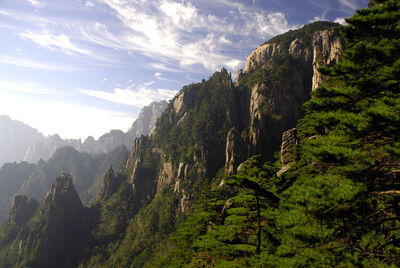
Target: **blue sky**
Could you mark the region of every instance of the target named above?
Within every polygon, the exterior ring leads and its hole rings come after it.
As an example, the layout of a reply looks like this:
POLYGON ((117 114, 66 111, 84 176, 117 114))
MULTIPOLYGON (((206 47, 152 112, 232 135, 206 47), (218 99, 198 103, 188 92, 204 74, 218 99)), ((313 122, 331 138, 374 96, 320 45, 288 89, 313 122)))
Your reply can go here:
POLYGON ((325 20, 343 22, 344 18, 352 15, 356 9, 366 7, 369 0, 201 0, 195 1, 149 0, 0 0, 0 114, 7 114, 36 128, 46 135, 57 133, 64 138, 85 138, 90 135, 96 138, 112 129, 127 130, 135 119, 142 107, 154 101, 171 99, 184 85, 206 79, 215 71, 225 66, 235 76, 237 69, 243 68, 246 57, 252 50, 272 37, 316 20, 325 20))

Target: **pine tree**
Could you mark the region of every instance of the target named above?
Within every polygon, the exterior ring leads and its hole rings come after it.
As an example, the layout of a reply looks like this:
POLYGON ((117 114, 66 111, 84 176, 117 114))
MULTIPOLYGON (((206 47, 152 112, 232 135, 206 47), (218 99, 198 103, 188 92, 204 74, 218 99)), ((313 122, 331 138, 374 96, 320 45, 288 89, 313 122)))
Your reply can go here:
POLYGON ((283 200, 280 205, 281 212, 277 220, 279 228, 283 230, 280 247, 269 261, 291 266, 326 265, 330 266, 343 265, 376 265, 384 263, 399 265, 400 241, 400 141, 400 2, 396 0, 372 0, 368 9, 359 10, 352 18, 347 19, 348 25, 342 28, 342 33, 346 41, 346 48, 339 62, 334 68, 320 70, 330 78, 312 94, 312 99, 305 104, 306 115, 299 126, 301 141, 301 153, 297 168, 291 171, 288 176, 295 179, 293 185, 283 193, 283 200))
POLYGON ((267 229, 271 223, 274 207, 270 204, 279 202, 271 187, 275 183, 272 179, 277 169, 268 163, 262 164, 260 156, 253 156, 242 164, 241 170, 226 183, 231 187, 234 194, 225 199, 223 206, 219 206, 219 211, 215 211, 223 217, 217 222, 214 221, 205 234, 199 236, 194 240, 193 247, 198 256, 191 261, 197 261, 202 258, 209 265, 215 265, 223 267, 230 267, 251 266, 249 257, 255 254, 257 255, 267 247, 270 240, 266 238, 270 235, 267 229))

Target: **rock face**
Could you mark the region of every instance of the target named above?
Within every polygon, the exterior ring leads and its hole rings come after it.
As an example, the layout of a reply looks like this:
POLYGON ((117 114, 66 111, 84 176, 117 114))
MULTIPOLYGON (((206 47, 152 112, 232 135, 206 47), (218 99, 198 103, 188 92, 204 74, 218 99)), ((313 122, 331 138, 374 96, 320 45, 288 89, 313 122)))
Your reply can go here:
POLYGON ((297 132, 297 128, 294 128, 284 132, 282 136, 281 153, 280 151, 281 157, 281 164, 284 165, 294 161, 292 153, 290 151, 296 143, 297 145, 298 143, 297 132))
POLYGON ((272 57, 280 55, 284 52, 294 57, 301 59, 305 64, 312 65, 313 71, 312 85, 311 89, 315 90, 323 80, 325 78, 318 71, 318 67, 331 67, 337 63, 344 48, 344 41, 341 37, 339 31, 339 27, 333 27, 334 23, 324 22, 317 22, 306 26, 309 36, 296 37, 288 42, 280 42, 279 37, 273 39, 269 42, 261 46, 252 52, 248 57, 245 64, 245 73, 249 73, 255 70, 255 69, 268 63, 272 57), (314 27, 320 23, 321 30, 312 31, 312 27, 314 27), (278 39, 278 43, 274 41, 278 39))
POLYGON ((243 142, 241 138, 235 129, 236 128, 231 128, 228 133, 226 140, 225 159, 226 157, 225 165, 225 169, 228 175, 233 175, 236 171, 238 166, 244 158, 241 151, 236 149, 239 148, 243 148, 243 142))
POLYGON ((154 162, 158 161, 160 156, 155 150, 151 150, 151 139, 147 136, 142 136, 139 138, 135 139, 131 152, 126 163, 125 172, 127 175, 131 172, 130 181, 132 185, 132 193, 134 197, 135 210, 138 210, 141 206, 150 202, 156 192, 156 181, 154 178, 157 173, 157 169, 153 168, 154 162))
POLYGON ((123 179, 119 176, 115 176, 114 171, 112 167, 110 167, 107 171, 105 175, 101 186, 99 192, 97 196, 97 200, 106 201, 117 191, 121 184, 122 180, 123 179))
POLYGON ((142 135, 150 135, 155 128, 157 119, 158 119, 168 106, 168 101, 163 100, 159 102, 152 102, 150 105, 143 107, 138 117, 132 125, 130 129, 128 130, 127 134, 129 138, 130 143, 126 145, 131 146, 134 139, 139 137, 142 135))
POLYGON ((344 47, 344 41, 340 36, 338 28, 332 28, 322 31, 316 32, 313 37, 313 81, 312 90, 315 90, 321 83, 325 78, 319 71, 318 73, 318 68, 323 67, 331 67, 336 64, 339 60, 339 58, 343 51, 344 47))
POLYGON ((23 157, 24 161, 35 163, 41 159, 48 160, 57 149, 62 147, 69 146, 80 152, 86 152, 90 154, 95 154, 108 153, 119 146, 124 145, 128 148, 131 147, 134 139, 143 135, 149 135, 154 130, 156 121, 169 104, 164 100, 159 102, 154 102, 147 106, 143 107, 137 119, 133 123, 130 129, 125 133, 120 130, 111 130, 110 132, 103 135, 97 140, 90 136, 83 142, 79 139, 63 139, 57 134, 46 137, 47 138, 41 137, 34 142, 28 144, 23 157))
POLYGON ((249 125, 249 156, 261 152, 269 156, 280 147, 282 133, 286 130, 294 127, 299 119, 303 117, 302 104, 310 98, 310 92, 316 88, 324 78, 317 69, 323 66, 333 66, 338 60, 344 46, 344 42, 339 33, 339 28, 337 24, 326 22, 317 22, 306 26, 299 30, 292 31, 272 39, 252 52, 246 60, 245 71, 237 82, 238 86, 245 85, 250 86, 249 125))
POLYGON ((45 196, 40 206, 40 210, 43 211, 49 209, 50 218, 57 222, 63 223, 64 222, 73 222, 81 216, 83 210, 83 206, 75 189, 71 175, 63 173, 61 176, 56 179, 48 193, 45 196))
POLYGON ((16 195, 14 199, 9 215, 9 223, 15 224, 18 226, 25 224, 30 220, 37 210, 39 206, 39 204, 36 200, 31 198, 27 198, 26 196, 16 195))
POLYGON ((294 128, 284 132, 282 136, 282 141, 280 153, 281 157, 281 169, 277 172, 277 176, 280 177, 291 168, 292 163, 296 161, 296 156, 294 152, 292 150, 294 146, 294 145, 298 144, 299 141, 297 137, 297 130, 298 129, 294 128))
POLYGON ((281 47, 279 44, 275 43, 269 44, 267 43, 254 50, 246 59, 244 72, 249 73, 253 70, 265 63, 273 56, 281 52, 281 47))
POLYGON ((207 81, 184 87, 168 106, 152 136, 136 139, 126 166, 126 173, 130 175, 134 195, 138 204, 148 204, 163 187, 171 187, 179 197, 180 211, 188 211, 197 187, 206 178, 214 178, 221 168, 229 175, 234 174, 240 164, 252 155, 261 154, 267 160, 272 160, 275 152, 280 149, 283 132, 296 126, 297 122, 303 115, 302 104, 309 99, 313 88, 323 77, 317 78, 315 66, 318 59, 320 66, 333 64, 338 59, 343 43, 339 35, 337 24, 324 22, 310 25, 300 30, 287 33, 272 40, 253 51, 247 59, 244 71, 239 71, 236 84, 233 84, 231 76, 225 68, 217 72, 207 81), (322 56, 316 57, 315 53, 322 56))

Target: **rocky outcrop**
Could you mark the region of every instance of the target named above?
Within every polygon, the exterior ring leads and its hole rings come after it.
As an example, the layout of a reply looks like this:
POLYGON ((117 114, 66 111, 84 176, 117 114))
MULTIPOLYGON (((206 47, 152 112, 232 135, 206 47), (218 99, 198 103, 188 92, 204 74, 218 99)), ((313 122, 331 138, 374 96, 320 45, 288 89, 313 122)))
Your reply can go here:
POLYGON ((182 122, 182 120, 181 119, 185 117, 185 110, 193 104, 194 93, 192 90, 188 90, 188 88, 184 89, 174 98, 173 105, 173 109, 171 113, 170 112, 170 116, 169 120, 170 124, 174 124, 178 122, 178 121, 182 122))
POLYGON ((272 44, 267 43, 259 47, 252 52, 246 59, 244 73, 248 73, 265 63, 273 56, 279 53, 281 53, 282 49, 280 44, 276 43, 272 43, 272 44))
POLYGON ((273 152, 279 149, 283 132, 296 126, 298 120, 303 117, 302 104, 310 98, 310 92, 320 84, 324 78, 318 71, 319 67, 326 66, 330 67, 338 61, 344 46, 343 40, 340 36, 338 24, 327 22, 316 22, 296 31, 292 31, 272 39, 252 52, 246 61, 244 74, 240 75, 236 83, 240 86, 244 85, 250 88, 249 116, 248 149, 248 156, 261 153, 268 159, 272 159, 273 152))
POLYGON ((31 198, 27 198, 26 196, 16 195, 14 199, 9 215, 9 223, 14 224, 18 226, 25 224, 30 220, 37 210, 39 206, 39 204, 36 200, 31 198))
MULTIPOLYGON (((49 209, 51 214, 52 212, 56 213, 49 215, 54 217, 54 221, 64 222, 64 220, 59 219, 57 216, 64 218, 67 217, 72 219, 70 220, 74 220, 80 217, 83 210, 83 206, 79 197, 75 189, 71 175, 63 173, 61 176, 56 179, 51 188, 49 192, 47 192, 41 204, 40 208, 41 212, 49 209), (68 211, 68 213, 62 214, 68 211)), ((67 221, 71 221, 66 219, 65 219, 67 221)))
POLYGON ((122 182, 122 180, 121 176, 115 176, 114 171, 112 167, 110 167, 106 172, 103 181, 96 199, 102 201, 106 201, 117 191, 120 186, 122 182))
POLYGON ((280 153, 281 157, 281 165, 282 165, 281 169, 277 172, 277 176, 280 177, 286 172, 290 169, 292 163, 296 161, 296 156, 292 150, 294 146, 294 145, 298 144, 297 132, 297 128, 293 128, 284 132, 282 136, 282 141, 280 153))
POLYGON ((228 176, 232 175, 232 174, 236 173, 238 167, 240 163, 244 161, 245 156, 243 154, 243 149, 244 147, 242 138, 240 137, 235 128, 231 128, 228 133, 226 140, 225 153, 225 170, 228 176))
POLYGON ((54 183, 51 189, 46 195, 42 201, 38 210, 32 220, 34 222, 29 229, 22 229, 18 239, 19 241, 18 260, 14 267, 73 267, 74 262, 82 252, 82 246, 85 242, 84 228, 85 216, 85 210, 73 185, 71 176, 63 173, 54 183))
POLYGON ((143 107, 140 112, 138 117, 127 132, 130 140, 130 146, 134 139, 143 135, 150 135, 153 131, 156 125, 157 120, 165 110, 168 105, 168 101, 163 100, 159 102, 153 102, 147 106, 143 107))
POLYGON ((172 163, 168 162, 164 162, 161 171, 160 175, 158 178, 157 187, 157 191, 159 191, 162 187, 164 185, 169 185, 174 181, 176 177, 172 163))
POLYGON ((86 153, 82 153, 71 147, 66 147, 58 148, 51 158, 37 167, 28 178, 23 183, 17 193, 21 194, 41 200, 45 194, 50 188, 57 176, 63 172, 71 174, 73 176, 76 189, 85 205, 89 205, 96 197, 106 171, 109 166, 120 167, 126 160, 128 151, 123 145, 106 154, 92 156, 86 153))
POLYGON ((139 138, 135 139, 132 149, 125 166, 125 174, 130 175, 130 181, 132 185, 132 193, 136 211, 143 205, 151 201, 157 190, 157 182, 155 178, 157 170, 154 166, 154 164, 159 162, 160 156, 159 151, 154 148, 151 148, 151 139, 147 136, 142 136, 139 138))
POLYGON ((318 70, 318 68, 323 67, 331 67, 336 64, 339 60, 339 58, 343 51, 344 47, 344 40, 340 37, 339 28, 332 28, 322 31, 316 32, 313 36, 312 44, 313 46, 313 79, 312 90, 315 90, 321 83, 325 78, 318 70))
POLYGON ((339 32, 339 28, 337 24, 326 22, 318 22, 305 26, 303 29, 297 30, 298 35, 293 31, 281 36, 287 35, 286 39, 276 37, 267 43, 254 50, 247 58, 245 64, 245 73, 250 73, 259 67, 269 63, 272 57, 287 53, 292 56, 300 59, 305 63, 312 64, 313 68, 313 76, 312 91, 320 84, 324 77, 318 72, 318 68, 323 66, 330 67, 337 63, 344 48, 344 41, 339 32), (289 33, 291 33, 292 38, 288 37, 289 33), (321 26, 316 26, 321 23, 321 26))

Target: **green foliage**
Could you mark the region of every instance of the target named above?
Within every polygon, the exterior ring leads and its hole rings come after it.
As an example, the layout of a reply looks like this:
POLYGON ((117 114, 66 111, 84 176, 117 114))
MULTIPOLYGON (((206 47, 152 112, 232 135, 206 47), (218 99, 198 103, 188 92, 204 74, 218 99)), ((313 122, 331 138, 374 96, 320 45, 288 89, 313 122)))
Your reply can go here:
POLYGON ((301 138, 300 160, 295 168, 286 175, 295 179, 293 185, 283 192, 276 227, 281 230, 280 245, 271 257, 267 259, 282 266, 312 266, 316 265, 327 266, 363 266, 398 265, 400 215, 398 194, 394 194, 399 184, 399 177, 395 171, 400 168, 400 158, 396 153, 398 146, 399 125, 400 73, 398 68, 400 45, 399 41, 400 33, 399 23, 400 13, 400 3, 396 1, 372 1, 371 8, 360 10, 351 18, 347 20, 349 25, 341 29, 346 41, 346 48, 339 62, 334 68, 320 70, 330 78, 312 94, 313 98, 305 104, 306 115, 299 125, 299 134, 301 138))
MULTIPOLYGON (((199 203, 176 234, 175 247, 167 264, 176 267, 329 267, 390 267, 399 265, 400 242, 400 171, 400 145, 398 138, 400 131, 399 88, 400 14, 398 1, 372 1, 369 9, 359 10, 356 15, 348 19, 349 25, 342 29, 347 46, 339 64, 332 68, 320 70, 330 78, 313 93, 313 98, 305 104, 306 115, 298 127, 300 144, 296 149, 298 161, 281 179, 275 177, 276 168, 271 165, 261 165, 256 157, 248 159, 238 174, 226 182, 231 186, 229 194, 222 194, 222 188, 204 190, 203 195, 211 197, 199 203), (258 234, 257 226, 261 226, 261 238, 258 234)), ((242 90, 259 81, 269 82, 264 69, 260 68, 244 77, 242 90)), ((286 44, 295 37, 312 33, 312 27, 270 40, 286 44)), ((285 65, 285 58, 275 60, 285 65)))
POLYGON ((234 91, 229 73, 221 71, 214 74, 209 80, 199 83, 183 87, 180 94, 183 94, 183 107, 185 114, 176 114, 173 104, 177 97, 172 101, 166 111, 157 122, 157 126, 154 138, 156 145, 160 146, 168 157, 167 161, 172 161, 175 165, 180 162, 193 163, 195 158, 203 162, 203 164, 211 174, 216 174, 217 170, 224 164, 224 160, 225 141, 228 130, 232 127, 232 122, 227 121, 227 115, 233 114, 235 108, 231 104, 234 91), (206 163, 205 154, 212 155, 216 158, 214 162, 206 163), (185 103, 190 103, 190 109, 185 109, 185 103), (182 119, 178 123, 174 121, 182 119))
POLYGON ((268 163, 262 164, 260 155, 246 161, 237 175, 227 181, 227 186, 214 188, 205 182, 202 192, 193 212, 188 217, 172 238, 175 246, 170 257, 164 266, 187 267, 206 267, 210 266, 223 267, 241 267, 256 266, 261 264, 260 259, 251 257, 256 253, 274 248, 273 238, 274 234, 270 233, 274 224, 273 220, 275 208, 271 204, 278 202, 279 198, 275 195, 276 181, 274 175, 277 171, 275 167, 268 163))

